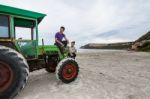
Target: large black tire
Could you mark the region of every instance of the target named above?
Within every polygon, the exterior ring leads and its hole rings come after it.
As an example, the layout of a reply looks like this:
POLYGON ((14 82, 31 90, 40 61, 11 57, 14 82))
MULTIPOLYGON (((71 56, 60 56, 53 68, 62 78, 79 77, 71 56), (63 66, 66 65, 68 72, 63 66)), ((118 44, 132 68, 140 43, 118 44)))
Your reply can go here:
POLYGON ((46 63, 46 68, 45 68, 47 72, 52 73, 54 73, 56 71, 57 61, 57 57, 49 56, 48 59, 48 63, 46 63))
POLYGON ((46 66, 45 70, 50 73, 54 73, 56 70, 57 63, 53 62, 54 61, 49 61, 46 65, 46 66))
POLYGON ((56 68, 56 76, 58 80, 60 80, 65 83, 69 83, 73 81, 77 78, 79 71, 79 67, 77 63, 74 59, 70 58, 65 58, 67 59, 64 59, 61 61, 60 62, 56 68))
POLYGON ((28 78, 29 70, 28 64, 27 63, 23 56, 14 50, 6 47, 0 46, 0 79, 1 77, 0 84, 0 99, 13 99, 13 97, 17 95, 24 87, 28 78))

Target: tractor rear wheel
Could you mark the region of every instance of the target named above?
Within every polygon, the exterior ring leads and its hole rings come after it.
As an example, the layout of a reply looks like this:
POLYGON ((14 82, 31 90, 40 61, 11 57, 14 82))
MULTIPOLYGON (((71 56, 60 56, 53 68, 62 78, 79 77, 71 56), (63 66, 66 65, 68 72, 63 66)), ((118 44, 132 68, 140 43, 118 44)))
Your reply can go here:
POLYGON ((62 60, 58 65, 56 69, 56 76, 58 80, 60 80, 65 83, 69 83, 73 81, 77 78, 79 70, 79 67, 77 63, 74 59, 70 58, 65 58, 67 59, 62 60))
POLYGON ((21 90, 22 89, 23 89, 26 83, 28 76, 29 72, 29 68, 26 61, 21 54, 20 54, 14 50, 6 47, 0 46, 0 99, 11 99, 18 94, 21 90))

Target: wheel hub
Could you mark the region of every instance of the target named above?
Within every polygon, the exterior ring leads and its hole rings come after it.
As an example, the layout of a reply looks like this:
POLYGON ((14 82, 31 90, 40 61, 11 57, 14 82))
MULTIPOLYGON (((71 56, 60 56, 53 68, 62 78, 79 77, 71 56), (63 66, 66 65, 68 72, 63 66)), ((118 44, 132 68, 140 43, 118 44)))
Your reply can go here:
POLYGON ((12 83, 13 79, 13 72, 11 68, 8 64, 1 61, 0 62, 0 93, 4 92, 5 90, 9 88, 9 87, 12 83))
POLYGON ((72 72, 71 68, 70 70, 69 68, 67 71, 68 74, 71 74, 72 72))
POLYGON ((66 65, 63 70, 63 76, 64 78, 69 80, 74 78, 77 72, 76 67, 75 65, 71 64, 67 65, 66 65))

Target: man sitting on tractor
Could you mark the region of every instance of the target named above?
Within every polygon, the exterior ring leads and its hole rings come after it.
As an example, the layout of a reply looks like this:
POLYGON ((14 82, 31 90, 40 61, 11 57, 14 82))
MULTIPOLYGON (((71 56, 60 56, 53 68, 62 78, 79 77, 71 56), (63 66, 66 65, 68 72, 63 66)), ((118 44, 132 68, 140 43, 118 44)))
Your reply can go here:
POLYGON ((55 34, 55 45, 57 45, 60 50, 60 51, 63 55, 64 51, 64 47, 66 47, 69 42, 64 33, 65 29, 65 27, 61 26, 60 29, 60 31, 55 34), (63 41, 63 37, 65 40, 66 41, 63 41))

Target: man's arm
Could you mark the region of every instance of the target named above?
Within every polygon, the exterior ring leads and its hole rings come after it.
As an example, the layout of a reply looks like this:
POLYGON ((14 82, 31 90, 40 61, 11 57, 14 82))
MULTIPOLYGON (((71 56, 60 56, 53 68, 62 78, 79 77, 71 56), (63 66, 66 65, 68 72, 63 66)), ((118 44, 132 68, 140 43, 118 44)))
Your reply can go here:
POLYGON ((55 42, 63 46, 64 46, 62 42, 57 39, 58 37, 58 33, 56 33, 55 36, 55 42))
POLYGON ((75 47, 75 53, 77 53, 77 49, 75 47))
POLYGON ((69 41, 64 33, 64 38, 69 44, 69 41))
POLYGON ((56 38, 55 37, 55 41, 61 45, 63 46, 65 45, 61 42, 56 38))
POLYGON ((73 56, 71 47, 69 47, 69 52, 71 56, 73 56))

